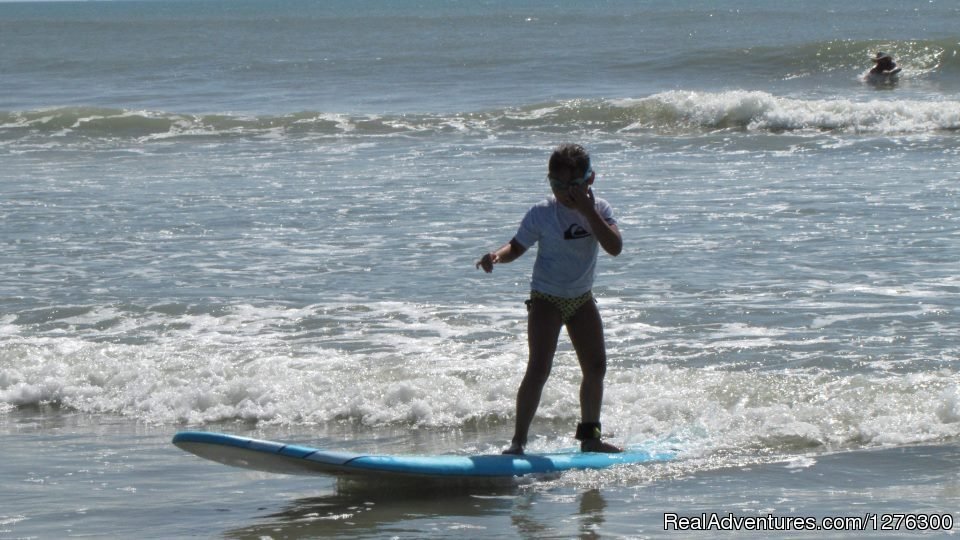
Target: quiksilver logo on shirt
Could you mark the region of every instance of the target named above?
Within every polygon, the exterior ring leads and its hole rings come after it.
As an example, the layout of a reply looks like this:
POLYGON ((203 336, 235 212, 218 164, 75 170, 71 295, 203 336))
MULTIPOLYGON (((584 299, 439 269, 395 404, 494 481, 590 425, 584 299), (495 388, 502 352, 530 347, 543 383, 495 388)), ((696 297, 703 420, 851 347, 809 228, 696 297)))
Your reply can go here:
POLYGON ((591 236, 588 231, 578 224, 574 223, 565 231, 564 236, 565 240, 570 240, 583 238, 591 236))

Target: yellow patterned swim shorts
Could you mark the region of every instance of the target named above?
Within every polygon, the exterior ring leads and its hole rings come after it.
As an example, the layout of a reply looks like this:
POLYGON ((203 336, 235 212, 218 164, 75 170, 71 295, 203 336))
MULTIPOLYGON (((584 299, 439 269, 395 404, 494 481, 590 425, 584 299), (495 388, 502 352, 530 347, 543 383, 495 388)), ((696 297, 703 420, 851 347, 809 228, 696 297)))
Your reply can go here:
POLYGON ((551 295, 534 290, 531 293, 531 299, 526 302, 529 311, 532 300, 537 299, 544 300, 550 303, 558 309, 561 314, 561 318, 564 324, 587 302, 593 299, 591 290, 577 297, 571 298, 567 298, 551 295))

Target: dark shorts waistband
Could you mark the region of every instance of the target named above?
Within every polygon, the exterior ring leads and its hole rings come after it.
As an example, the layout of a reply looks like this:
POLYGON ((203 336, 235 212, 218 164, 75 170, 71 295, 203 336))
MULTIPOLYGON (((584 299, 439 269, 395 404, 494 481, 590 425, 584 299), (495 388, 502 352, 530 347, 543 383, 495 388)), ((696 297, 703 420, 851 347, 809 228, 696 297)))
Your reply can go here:
POLYGON ((565 323, 586 303, 593 299, 592 290, 573 298, 566 298, 548 294, 533 290, 530 299, 526 302, 529 310, 532 300, 537 299, 543 300, 548 302, 558 309, 561 314, 561 320, 565 323))

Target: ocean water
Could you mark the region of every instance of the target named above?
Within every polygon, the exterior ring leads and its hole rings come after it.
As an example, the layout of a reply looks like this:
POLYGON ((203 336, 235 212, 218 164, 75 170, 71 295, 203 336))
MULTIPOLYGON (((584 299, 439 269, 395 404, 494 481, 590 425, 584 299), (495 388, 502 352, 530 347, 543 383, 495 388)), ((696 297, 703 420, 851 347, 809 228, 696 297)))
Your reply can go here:
MULTIPOLYGON (((664 531, 665 514, 763 517, 960 516, 960 33, 960 6, 948 1, 757 2, 379 1, 118 0, 106 2, 0 2, 0 466, 0 538, 123 537, 342 538, 427 537, 564 538, 714 536, 722 533, 664 531), (549 194, 544 176, 550 149, 572 140, 592 151, 599 195, 612 202, 626 242, 621 257, 601 257, 595 291, 605 323, 609 361, 602 423, 614 442, 627 445, 659 440, 680 451, 675 462, 519 481, 514 486, 439 492, 254 473, 199 460, 168 442, 178 429, 207 429, 342 450, 425 454, 499 452, 512 433, 515 393, 526 362, 525 310, 532 254, 487 275, 473 268, 478 257, 510 239, 526 209, 549 194), (904 70, 895 85, 865 84, 871 57, 880 50, 893 54, 904 70)), ((576 357, 564 339, 531 433, 533 452, 569 447, 578 417, 576 357)), ((904 526, 883 536, 916 537, 904 526)), ((952 523, 924 536, 953 535, 952 523)), ((816 537, 847 537, 856 533, 820 531, 816 537)))

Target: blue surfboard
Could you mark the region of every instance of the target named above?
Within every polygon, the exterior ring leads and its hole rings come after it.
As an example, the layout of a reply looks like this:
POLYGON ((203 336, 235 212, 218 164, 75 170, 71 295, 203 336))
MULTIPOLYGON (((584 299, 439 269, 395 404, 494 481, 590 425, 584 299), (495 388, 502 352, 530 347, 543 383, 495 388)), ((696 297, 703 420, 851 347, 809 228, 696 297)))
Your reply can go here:
POLYGON ((672 459, 675 454, 666 450, 662 451, 630 449, 620 454, 579 452, 516 455, 443 455, 427 456, 405 455, 381 455, 321 450, 311 447, 210 432, 180 432, 175 435, 172 442, 178 447, 200 457, 228 465, 272 473, 384 479, 397 478, 463 479, 468 478, 508 478, 536 474, 547 474, 576 469, 601 469, 616 465, 664 461, 672 459))

